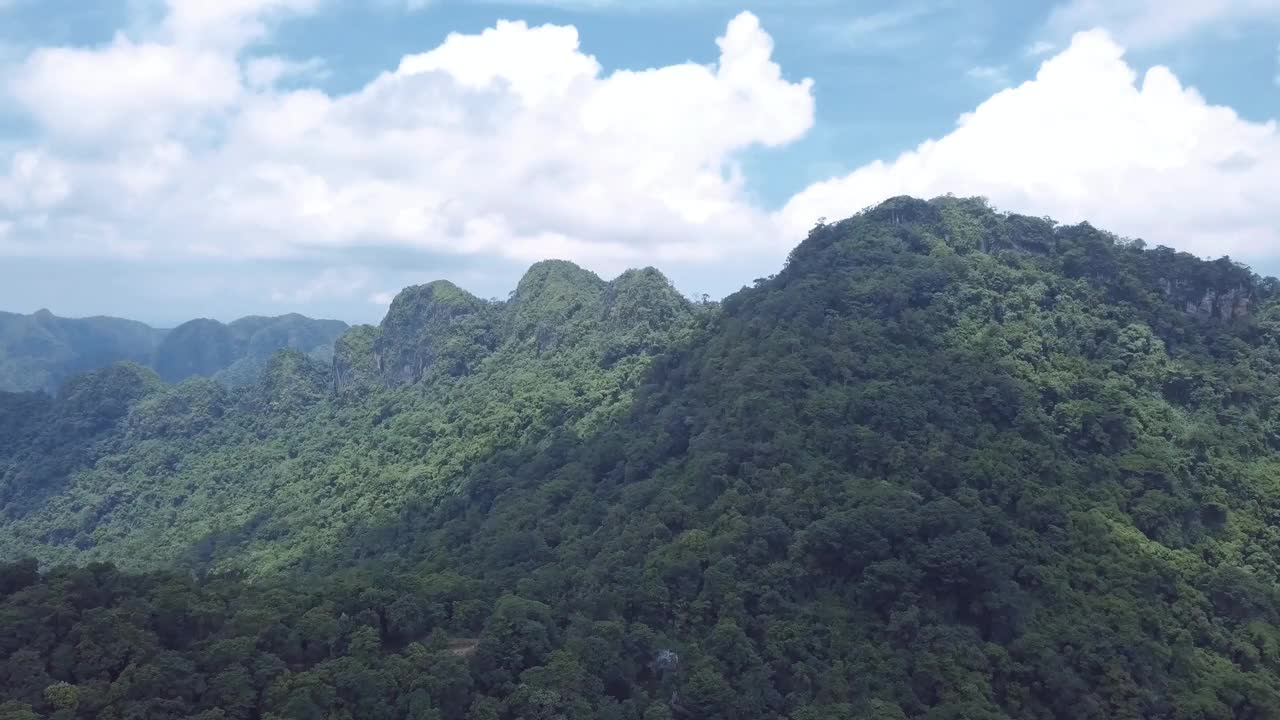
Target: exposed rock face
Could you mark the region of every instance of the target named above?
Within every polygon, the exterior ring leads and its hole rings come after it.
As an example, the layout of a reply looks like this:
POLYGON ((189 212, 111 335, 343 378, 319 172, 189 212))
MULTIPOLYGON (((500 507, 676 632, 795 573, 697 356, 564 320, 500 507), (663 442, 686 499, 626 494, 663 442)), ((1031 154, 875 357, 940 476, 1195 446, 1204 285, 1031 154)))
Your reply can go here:
POLYGON ((1185 311, 1202 319, 1229 322, 1249 315, 1252 302, 1251 292, 1247 288, 1239 287, 1225 290, 1207 289, 1198 302, 1194 301, 1187 301, 1185 311))
POLYGON ((332 361, 334 390, 339 393, 355 387, 375 384, 379 371, 373 348, 381 335, 380 328, 368 325, 358 325, 350 329, 335 341, 332 361))
POLYGON ((415 382, 428 373, 436 370, 453 374, 463 374, 492 350, 495 342, 492 331, 494 306, 446 281, 435 282, 407 288, 397 295, 381 325, 380 334, 373 343, 373 356, 378 375, 389 386, 415 382))
POLYGON ((1193 280, 1176 277, 1162 277, 1159 281, 1160 290, 1167 300, 1184 312, 1205 321, 1229 322, 1248 317, 1258 298, 1258 288, 1254 277, 1215 278, 1216 282, 1208 282, 1202 279, 1193 280))

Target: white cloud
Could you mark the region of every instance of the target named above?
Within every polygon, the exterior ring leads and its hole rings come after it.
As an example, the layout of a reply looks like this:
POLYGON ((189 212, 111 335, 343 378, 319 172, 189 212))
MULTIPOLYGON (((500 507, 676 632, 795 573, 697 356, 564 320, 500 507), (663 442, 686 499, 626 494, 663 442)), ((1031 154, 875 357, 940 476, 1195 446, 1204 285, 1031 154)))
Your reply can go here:
POLYGON ((1231 108, 1209 105, 1195 89, 1184 88, 1168 68, 1156 66, 1147 71, 1140 81, 1123 59, 1123 50, 1103 31, 1076 34, 1069 48, 1044 63, 1035 79, 998 93, 961 118, 955 131, 940 139, 928 141, 890 162, 875 162, 844 176, 811 186, 794 197, 778 216, 790 235, 806 231, 819 216, 841 217, 898 193, 929 197, 947 193, 985 195, 1001 208, 1037 215, 1048 214, 1063 222, 1087 221, 1115 232, 1208 255, 1229 254, 1244 258, 1274 257, 1280 247, 1280 206, 1274 202, 1275 188, 1280 187, 1280 139, 1275 122, 1253 123, 1239 117, 1231 108))
POLYGON ((325 64, 319 57, 301 61, 277 56, 262 56, 250 59, 244 63, 244 76, 251 88, 262 90, 271 88, 281 81, 289 78, 308 79, 321 78, 327 76, 325 64))
POLYGON ((1051 42, 1043 40, 1039 40, 1027 47, 1025 54, 1029 57, 1037 57, 1045 55, 1055 50, 1056 48, 1055 44, 1051 42))
MULTIPOLYGON (((607 274, 632 265, 752 264, 746 259, 778 258, 822 216, 841 217, 892 195, 987 194, 1000 208, 1079 221, 1204 253, 1260 257, 1280 249, 1280 210, 1271 199, 1280 182, 1280 143, 1274 123, 1252 123, 1184 88, 1168 69, 1156 66, 1139 81, 1116 43, 1100 32, 1079 34, 1028 83, 999 92, 961 119, 955 131, 888 162, 880 162, 806 189, 772 215, 747 194, 738 159, 747 148, 785 146, 809 132, 815 115, 812 83, 787 80, 773 58, 773 42, 752 14, 739 14, 724 30, 716 62, 607 73, 581 49, 575 28, 505 21, 478 35, 451 35, 438 47, 410 56, 352 93, 331 94, 307 85, 323 68, 311 61, 257 54, 275 17, 312 10, 319 0, 170 1, 164 19, 96 48, 46 48, 29 54, 5 72, 7 96, 39 129, 27 146, 0 148, 0 255, 150 258, 192 263, 192 258, 357 258, 346 269, 264 286, 280 302, 302 303, 342 297, 376 303, 393 280, 358 260, 388 251, 415 258, 419 252, 521 262, 562 256, 607 274)), ((1001 68, 975 67, 972 77, 999 82, 1001 68)))
POLYGON ((18 152, 12 157, 8 172, 0 177, 0 207, 41 211, 53 207, 64 200, 69 195, 69 184, 62 164, 40 151, 27 151, 18 152))
POLYGON ((31 114, 49 133, 87 140, 101 140, 126 135, 156 135, 174 131, 179 124, 199 121, 237 101, 241 93, 238 68, 232 57, 180 46, 152 43, 138 43, 118 35, 108 46, 96 49, 58 48, 40 49, 30 55, 14 74, 8 89, 17 106, 31 114))
POLYGON ((177 44, 185 46, 212 46, 234 50, 242 48, 249 42, 262 36, 267 32, 269 22, 283 16, 310 12, 316 9, 323 0, 166 0, 167 13, 162 30, 177 44))
POLYGON ((1160 46, 1183 38, 1194 32, 1210 27, 1227 27, 1244 22, 1261 19, 1280 20, 1280 0, 1065 0, 1052 9, 1048 22, 1049 31, 1061 35, 1096 27, 1106 28, 1121 42, 1131 47, 1160 46))
POLYGON ((1001 66, 978 65, 970 68, 966 71, 966 75, 972 79, 996 85, 1006 85, 1008 82, 1008 76, 1007 67, 1001 66))
POLYGON ((728 253, 778 249, 767 215, 747 198, 735 158, 747 147, 786 145, 812 126, 814 109, 811 81, 786 81, 772 58, 773 42, 750 13, 736 16, 719 40, 719 61, 604 74, 594 58, 581 52, 575 28, 506 22, 477 35, 453 34, 436 49, 410 56, 354 93, 333 96, 315 89, 282 90, 274 83, 286 73, 308 69, 284 58, 243 58, 239 45, 274 12, 301 12, 315 4, 306 0, 239 0, 226 4, 171 0, 172 10, 149 41, 121 36, 105 47, 37 51, 20 66, 10 91, 45 133, 36 151, 61 163, 66 188, 41 228, 27 227, 33 246, 55 246, 71 223, 91 219, 95 232, 78 234, 77 252, 112 252, 125 248, 161 256, 286 257, 328 249, 398 246, 435 252, 530 260, 559 255, 608 273, 641 262, 712 261, 728 253), (139 75, 113 86, 105 78, 139 75))
POLYGON ((51 47, 36 49, 6 75, 5 91, 16 107, 34 117, 49 134, 86 143, 114 142, 206 133, 216 129, 209 127, 243 100, 246 92, 241 76, 261 87, 287 75, 316 70, 315 61, 298 62, 283 58, 259 58, 242 65, 238 56, 247 44, 265 35, 270 21, 291 13, 304 13, 315 9, 321 0, 165 0, 166 14, 160 23, 145 27, 133 37, 120 31, 109 43, 98 47, 51 47))

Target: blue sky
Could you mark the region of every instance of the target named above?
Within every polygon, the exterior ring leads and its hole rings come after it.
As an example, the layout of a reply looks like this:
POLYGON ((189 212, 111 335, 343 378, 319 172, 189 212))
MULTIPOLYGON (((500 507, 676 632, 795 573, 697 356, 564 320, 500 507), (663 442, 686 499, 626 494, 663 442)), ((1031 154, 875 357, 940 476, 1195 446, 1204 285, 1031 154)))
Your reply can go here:
POLYGON ((166 325, 190 318, 297 312, 375 322, 398 288, 446 276, 483 296, 504 297, 530 262, 547 257, 569 258, 608 277, 630 266, 657 265, 685 292, 722 295, 772 271, 818 216, 841 217, 892 194, 984 194, 1002 209, 1080 221, 1209 256, 1231 254, 1270 274, 1280 272, 1280 141, 1273 119, 1280 115, 1280 0, 1233 0, 1175 5, 1147 0, 1028 2, 776 0, 743 4, 718 0, 531 0, 522 3, 386 0, 0 0, 0 245, 0 309, 29 312, 44 306, 62 315, 114 314, 166 325))

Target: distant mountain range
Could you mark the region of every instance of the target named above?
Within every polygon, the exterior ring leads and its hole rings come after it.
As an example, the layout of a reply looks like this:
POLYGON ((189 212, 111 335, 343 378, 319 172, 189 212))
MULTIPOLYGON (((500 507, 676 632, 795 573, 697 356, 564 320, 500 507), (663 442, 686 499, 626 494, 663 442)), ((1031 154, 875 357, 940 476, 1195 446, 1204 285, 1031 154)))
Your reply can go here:
POLYGON ((124 360, 153 368, 166 381, 177 382, 192 376, 211 377, 228 386, 240 386, 257 380, 271 355, 280 349, 294 348, 327 363, 332 356, 334 341, 348 329, 347 323, 334 320, 318 320, 295 314, 273 317, 249 316, 226 324, 212 319, 195 319, 171 329, 154 328, 140 322, 112 317, 62 318, 44 309, 29 315, 0 312, 0 391, 56 391, 70 377, 124 360))

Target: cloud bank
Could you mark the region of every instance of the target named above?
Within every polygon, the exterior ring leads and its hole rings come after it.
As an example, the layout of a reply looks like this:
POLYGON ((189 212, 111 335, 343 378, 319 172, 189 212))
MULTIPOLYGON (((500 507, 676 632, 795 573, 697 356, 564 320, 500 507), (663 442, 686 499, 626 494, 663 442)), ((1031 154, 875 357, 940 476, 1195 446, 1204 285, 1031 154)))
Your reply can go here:
POLYGON ((1274 202, 1274 188, 1280 187, 1280 141, 1275 122, 1255 123, 1239 117, 1231 108, 1209 104, 1196 90, 1184 87, 1168 68, 1155 66, 1141 76, 1125 62, 1122 48, 1103 30, 1076 34, 1067 49, 1044 62, 1034 79, 998 93, 958 120, 956 130, 889 161, 871 163, 847 175, 809 186, 791 199, 777 217, 788 234, 796 236, 821 216, 839 218, 892 195, 985 195, 999 208, 1074 222, 1087 221, 1115 232, 1206 255, 1268 260, 1280 255, 1280 206, 1274 202))
MULTIPOLYGON (((1280 143, 1274 121, 1254 122, 1207 101, 1166 68, 1134 69, 1114 36, 1100 29, 1079 33, 1057 54, 1044 42, 1032 49, 1046 58, 1034 79, 995 94, 959 120, 953 131, 903 154, 799 190, 782 208, 765 207, 748 191, 740 160, 752 148, 781 148, 805 136, 815 123, 815 88, 811 80, 788 78, 773 57, 773 41, 750 12, 735 16, 718 39, 716 62, 608 72, 581 48, 575 27, 503 21, 476 35, 453 34, 432 50, 410 55, 351 93, 334 95, 313 84, 325 71, 323 60, 269 55, 271 30, 280 21, 317 11, 318 0, 168 0, 161 16, 95 47, 47 47, 30 52, 2 71, 4 99, 33 127, 23 142, 0 146, 0 258, 145 258, 170 263, 340 257, 343 262, 263 292, 263 297, 302 304, 326 297, 385 297, 389 277, 361 264, 362 252, 419 253, 518 262, 561 256, 609 275, 635 264, 716 269, 755 257, 774 263, 821 217, 842 217, 893 195, 982 194, 1002 209, 1080 221, 1196 252, 1262 261, 1280 259, 1280 208, 1271 199, 1280 183, 1280 143)), ((1103 6, 1077 0, 1055 14, 1077 23, 1103 6)), ((1172 32, 1205 18, 1167 18, 1172 32)))
POLYGON ((41 48, 12 72, 7 95, 40 127, 39 141, 14 153, 0 185, 0 214, 11 226, 2 250, 14 254, 81 253, 191 254, 224 257, 285 257, 323 248, 375 245, 526 260, 565 256, 609 272, 637 263, 711 260, 729 252, 772 243, 767 214, 751 205, 735 157, 751 146, 782 146, 802 136, 814 122, 811 80, 788 81, 771 58, 773 42, 749 12, 735 17, 718 40, 719 60, 713 65, 686 64, 604 75, 597 60, 581 52, 575 28, 504 21, 478 35, 451 35, 436 49, 410 56, 350 95, 330 95, 317 89, 280 89, 277 79, 308 64, 287 58, 249 57, 245 49, 278 16, 312 10, 309 0, 237 0, 228 4, 172 0, 162 24, 144 37, 117 36, 102 48, 41 48))

